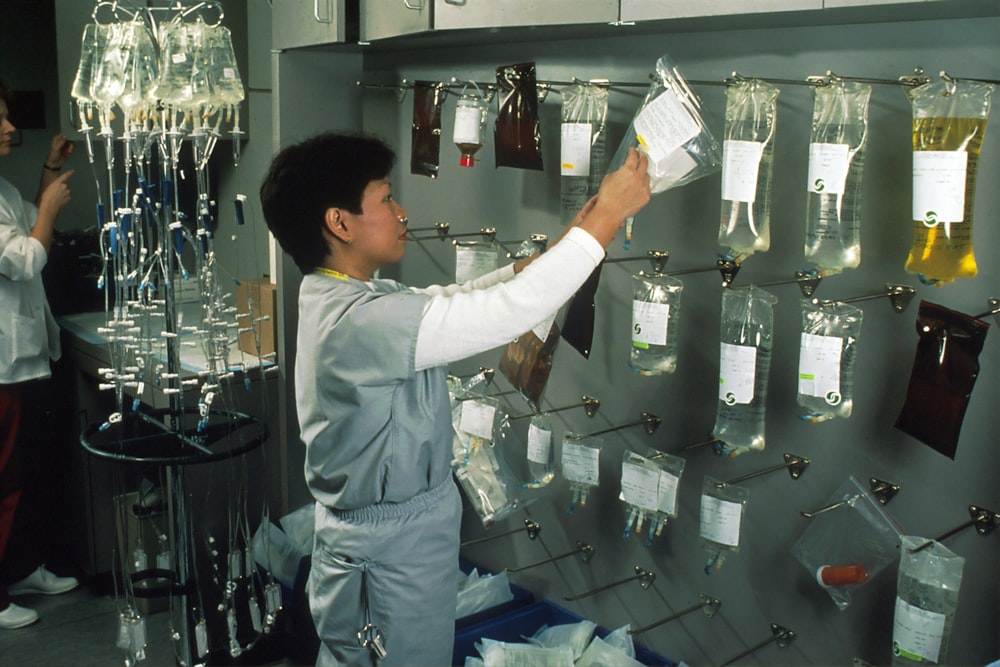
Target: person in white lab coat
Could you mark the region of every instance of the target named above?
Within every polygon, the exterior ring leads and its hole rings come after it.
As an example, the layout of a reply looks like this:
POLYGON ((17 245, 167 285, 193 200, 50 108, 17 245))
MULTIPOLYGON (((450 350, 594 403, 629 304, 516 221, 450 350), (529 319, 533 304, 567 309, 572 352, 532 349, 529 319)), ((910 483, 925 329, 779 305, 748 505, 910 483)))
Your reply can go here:
POLYGON ((646 158, 632 151, 623 167, 606 177, 599 191, 547 252, 502 268, 466 284, 415 288, 375 276, 379 268, 403 259, 407 238, 407 212, 393 197, 389 178, 396 156, 383 142, 370 136, 326 133, 287 147, 274 158, 260 188, 263 213, 271 232, 305 275, 300 287, 295 387, 301 437, 306 447, 305 479, 315 500, 315 540, 309 584, 310 606, 321 643, 317 664, 451 665, 457 586, 461 502, 451 471, 453 433, 446 377, 447 364, 501 346, 552 316, 590 275, 625 219, 644 207, 650 198, 646 158))
MULTIPOLYGON (((57 576, 41 565, 29 572, 20 572, 11 566, 8 544, 21 494, 18 457, 31 456, 30 442, 18 441, 22 394, 31 383, 51 376, 50 361, 60 357, 59 330, 48 305, 41 274, 52 244, 56 218, 71 199, 68 183, 73 171, 60 172, 72 150, 72 144, 61 134, 52 139, 42 170, 38 192, 33 203, 25 202, 14 185, 0 177, 0 341, 0 629, 13 629, 30 625, 39 619, 36 611, 11 603, 10 596, 32 593, 51 594, 68 591, 79 585, 75 578, 57 576)), ((11 139, 16 129, 9 117, 10 89, 0 81, 0 159, 9 156, 12 150, 11 139)))

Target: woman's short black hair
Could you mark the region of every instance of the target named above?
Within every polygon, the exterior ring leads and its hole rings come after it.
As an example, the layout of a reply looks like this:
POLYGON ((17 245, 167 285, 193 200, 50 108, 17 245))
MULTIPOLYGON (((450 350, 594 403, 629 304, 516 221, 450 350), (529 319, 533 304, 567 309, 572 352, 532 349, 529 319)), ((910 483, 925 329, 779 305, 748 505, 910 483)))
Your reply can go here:
POLYGON ((395 153, 381 140, 373 136, 353 133, 326 132, 309 138, 281 150, 273 159, 260 187, 262 210, 267 225, 283 250, 289 254, 304 274, 311 273, 322 264, 329 251, 323 232, 325 211, 333 206, 360 215, 364 190, 371 181, 387 178, 395 162, 395 153))

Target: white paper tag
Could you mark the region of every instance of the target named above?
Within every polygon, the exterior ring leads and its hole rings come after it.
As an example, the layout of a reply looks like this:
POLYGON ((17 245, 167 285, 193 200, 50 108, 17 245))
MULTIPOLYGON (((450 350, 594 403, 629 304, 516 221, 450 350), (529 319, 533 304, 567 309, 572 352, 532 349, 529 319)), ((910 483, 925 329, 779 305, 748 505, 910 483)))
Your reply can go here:
POLYGON ((736 140, 725 140, 723 148, 722 184, 722 199, 730 201, 751 203, 755 202, 759 169, 763 148, 763 142, 736 140))
POLYGON ((659 475, 658 498, 658 509, 665 514, 675 516, 677 512, 676 502, 680 478, 676 475, 661 470, 659 475))
POLYGON ((550 462, 552 441, 552 431, 547 429, 540 428, 534 424, 529 424, 527 436, 527 459, 531 462, 546 465, 550 462))
POLYGON ((493 425, 496 409, 494 405, 471 399, 462 402, 462 406, 459 426, 460 430, 471 435, 488 440, 492 440, 493 425))
POLYGON ((829 405, 838 405, 842 399, 840 391, 840 368, 843 345, 843 339, 839 337, 823 336, 803 332, 801 336, 799 370, 798 391, 803 395, 823 398, 829 405))
POLYGON ((658 509, 659 491, 659 475, 657 470, 638 464, 623 460, 621 479, 621 497, 624 502, 647 511, 654 512, 658 509))
POLYGON ((964 151, 913 151, 912 219, 922 221, 927 227, 933 227, 942 222, 955 223, 964 221, 965 188, 968 153, 964 151))
POLYGON ((908 657, 915 657, 917 661, 925 659, 933 663, 938 662, 946 618, 944 614, 928 611, 912 605, 897 596, 896 600, 893 630, 893 652, 908 657))
POLYGON ((576 123, 564 122, 561 126, 561 147, 560 152, 561 176, 590 176, 592 128, 589 123, 576 123))
POLYGON ((456 282, 460 284, 473 280, 495 270, 498 264, 498 256, 495 249, 483 250, 464 248, 458 246, 456 252, 456 282))
POLYGON ((754 394, 756 355, 756 347, 721 343, 720 352, 720 362, 719 399, 723 401, 728 405, 741 404, 748 404, 754 399, 754 394))
POLYGON ((703 494, 701 500, 700 523, 700 536, 714 542, 733 547, 739 546, 739 542, 743 505, 735 502, 726 501, 710 495, 703 494))
POLYGON ((593 486, 597 486, 599 482, 599 450, 592 447, 564 441, 562 448, 562 475, 569 481, 593 486))
POLYGON ((676 149, 697 135, 700 129, 699 125, 672 91, 666 90, 641 110, 635 118, 633 124, 639 142, 654 163, 660 162, 676 149))
POLYGON ((669 313, 670 308, 668 304, 653 303, 640 300, 632 300, 632 342, 634 347, 645 348, 651 345, 666 345, 669 313))
POLYGON ((539 340, 543 343, 546 341, 551 329, 553 323, 558 313, 553 313, 552 315, 535 327, 532 331, 539 340))
POLYGON ((833 194, 843 194, 850 162, 849 145, 840 143, 811 143, 809 147, 808 180, 807 191, 812 193, 833 194))

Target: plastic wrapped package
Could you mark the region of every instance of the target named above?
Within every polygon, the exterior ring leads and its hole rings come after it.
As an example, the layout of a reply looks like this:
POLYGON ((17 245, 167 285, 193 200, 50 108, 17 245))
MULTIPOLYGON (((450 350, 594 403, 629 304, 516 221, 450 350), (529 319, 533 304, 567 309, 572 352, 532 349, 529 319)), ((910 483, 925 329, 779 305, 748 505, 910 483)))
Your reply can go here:
POLYGON ((846 418, 851 416, 853 408, 854 364, 864 311, 842 302, 820 303, 804 299, 801 303, 802 309, 802 330, 800 344, 798 387, 798 405, 806 411, 799 418, 816 423, 839 417, 846 418))
POLYGON ((507 573, 503 572, 495 574, 479 575, 478 570, 474 569, 467 575, 460 576, 457 594, 456 618, 462 618, 482 610, 492 608, 514 599, 507 573))
POLYGON ((482 656, 484 667, 507 667, 515 665, 530 665, 534 667, 574 667, 573 655, 571 649, 565 646, 550 648, 529 644, 500 642, 484 638, 477 646, 482 656))
POLYGON ((629 364, 634 371, 641 375, 657 375, 676 371, 678 340, 677 327, 679 322, 680 302, 684 284, 681 280, 664 274, 650 274, 641 271, 633 275, 632 326, 632 341, 629 364))
POLYGON ((515 502, 508 490, 507 478, 509 474, 502 464, 503 460, 496 451, 494 433, 498 420, 496 399, 484 396, 469 395, 457 398, 453 411, 453 421, 455 436, 453 451, 453 469, 457 480, 485 526, 489 526, 507 516, 514 508, 515 502))
POLYGON ((461 242, 455 241, 456 258, 455 281, 460 284, 476 279, 497 269, 499 262, 499 245, 494 241, 467 241, 461 242))
POLYGON ((576 623, 565 623, 551 626, 545 625, 538 629, 532 637, 527 638, 527 642, 536 645, 550 648, 561 647, 570 647, 574 660, 578 660, 591 641, 597 628, 596 623, 588 620, 582 620, 576 623))
POLYGON ((521 63, 512 65, 498 66, 496 70, 496 80, 499 93, 499 110, 495 125, 495 166, 537 170, 543 170, 538 112, 538 93, 534 63, 521 63))
POLYGON ((733 456, 752 450, 762 450, 765 446, 765 414, 768 380, 770 371, 773 336, 773 307, 778 298, 752 284, 750 287, 725 289, 723 293, 722 306, 720 356, 720 377, 716 419, 713 436, 722 443, 720 447, 723 453, 733 456))
POLYGON ((858 267, 861 260, 861 213, 863 173, 869 133, 868 114, 871 86, 865 83, 836 79, 829 84, 814 89, 814 104, 809 152, 805 241, 805 259, 822 275, 831 274, 858 267))
POLYGON ((912 208, 912 244, 905 268, 926 284, 941 285, 961 278, 975 276, 978 271, 973 248, 973 209, 976 179, 994 85, 982 82, 950 80, 925 84, 906 92, 912 107, 913 164, 912 208))
POLYGON ((708 554, 704 570, 707 575, 721 568, 729 554, 740 550, 744 510, 749 498, 749 490, 744 487, 731 485, 709 476, 705 476, 702 486, 700 511, 699 532, 702 548, 708 554))
POLYGON ((725 249, 724 257, 739 262, 757 252, 767 252, 770 247, 770 213, 774 142, 776 127, 778 89, 764 80, 740 78, 733 81, 726 87, 725 135, 723 150, 721 209, 718 243, 725 249))
POLYGON ((821 512, 817 512, 792 548, 792 554, 821 588, 825 590, 839 609, 844 610, 851 604, 853 591, 864 585, 897 559, 899 555, 898 548, 902 530, 883 505, 852 475, 832 494, 821 512))
POLYGON ((570 222, 591 197, 597 193, 604 175, 604 163, 606 156, 606 136, 605 125, 608 108, 608 89, 606 85, 580 82, 561 89, 562 109, 560 156, 560 199, 563 223, 570 222))
POLYGON ((972 391, 979 373, 979 356, 983 348, 990 324, 981 320, 930 302, 921 301, 916 326, 919 339, 903 405, 894 426, 930 446, 940 453, 954 459, 962 425, 972 391))
POLYGON ((411 134, 411 154, 410 173, 434 178, 438 176, 440 151, 441 113, 444 91, 440 83, 424 81, 415 81, 414 87, 411 134))

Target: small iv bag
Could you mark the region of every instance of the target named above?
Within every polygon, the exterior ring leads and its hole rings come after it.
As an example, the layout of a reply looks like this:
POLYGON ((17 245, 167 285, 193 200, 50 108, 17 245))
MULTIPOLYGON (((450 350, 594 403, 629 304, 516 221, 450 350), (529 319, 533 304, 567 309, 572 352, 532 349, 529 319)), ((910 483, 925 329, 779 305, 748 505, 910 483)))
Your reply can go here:
POLYGON ((676 370, 678 341, 677 326, 683 282, 676 278, 660 273, 651 274, 641 271, 633 275, 632 328, 629 364, 633 371, 641 375, 657 375, 665 373, 672 373, 676 370))
POLYGON ((798 405, 806 410, 799 418, 815 423, 838 417, 849 418, 853 410, 854 366, 863 314, 861 310, 843 302, 819 303, 803 298, 798 383, 798 405))
POLYGON ((586 505, 591 490, 599 487, 600 477, 600 452, 603 442, 600 438, 568 432, 566 432, 562 445, 561 468, 563 477, 568 481, 572 494, 572 498, 567 513, 572 515, 578 506, 582 507, 586 505))

